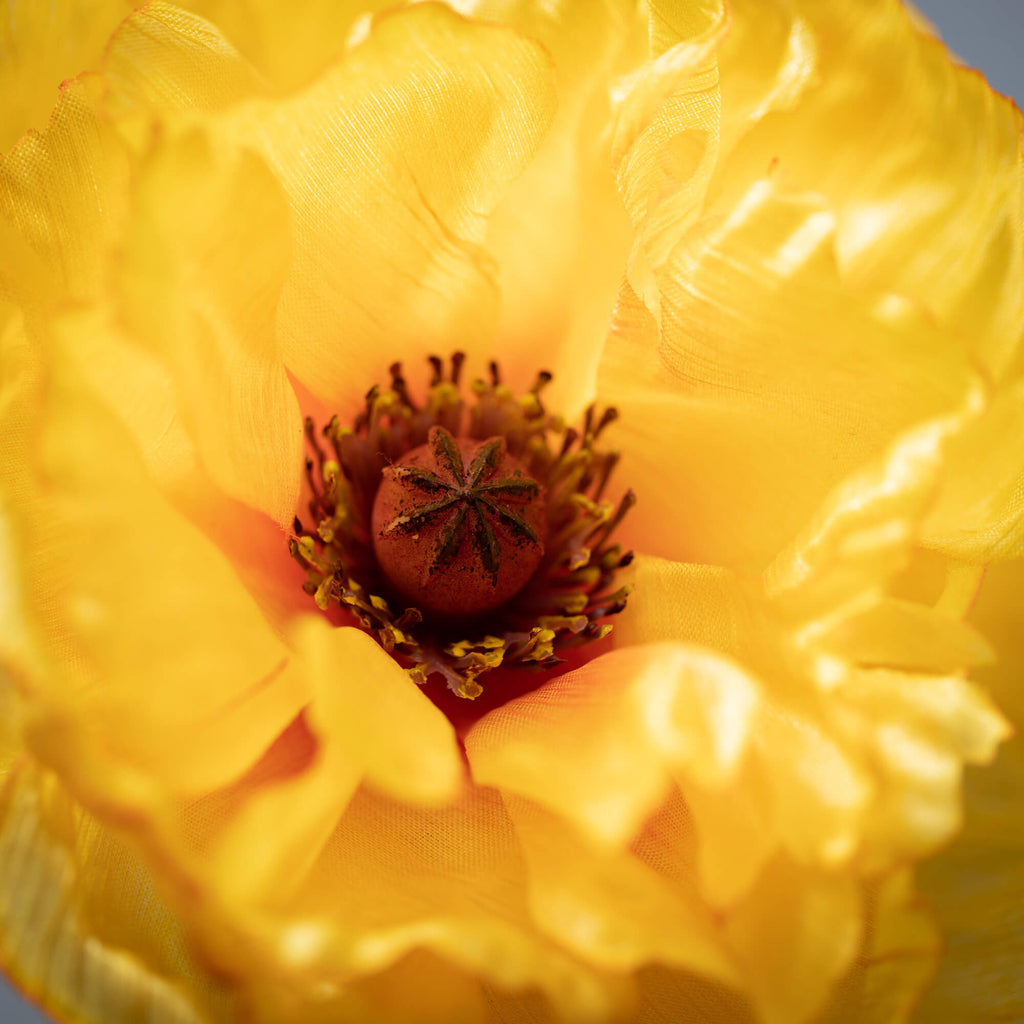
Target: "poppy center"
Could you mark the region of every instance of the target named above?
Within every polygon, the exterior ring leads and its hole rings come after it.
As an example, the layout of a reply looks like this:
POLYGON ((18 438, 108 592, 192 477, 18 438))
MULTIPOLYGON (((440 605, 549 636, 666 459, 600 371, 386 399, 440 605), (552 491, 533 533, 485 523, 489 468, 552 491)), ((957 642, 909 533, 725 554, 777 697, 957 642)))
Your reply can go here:
POLYGON ((372 511, 372 544, 381 570, 395 590, 427 612, 443 617, 468 617, 494 610, 518 593, 532 577, 544 555, 545 502, 542 488, 509 453, 503 436, 480 441, 455 437, 442 426, 431 427, 427 444, 414 448, 396 463, 384 469, 372 511))

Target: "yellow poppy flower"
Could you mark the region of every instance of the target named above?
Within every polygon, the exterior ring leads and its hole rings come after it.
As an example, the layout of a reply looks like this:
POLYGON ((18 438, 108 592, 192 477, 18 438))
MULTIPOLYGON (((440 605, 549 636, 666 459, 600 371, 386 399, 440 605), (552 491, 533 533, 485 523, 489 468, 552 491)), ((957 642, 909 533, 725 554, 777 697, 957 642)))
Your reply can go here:
MULTIPOLYGON (((1008 981, 1021 952, 1018 810, 1020 694, 1013 691, 1024 485, 1024 170, 1019 112, 949 56, 896 0, 649 0, 379 4, 329 0, 201 0, 182 6, 92 0, 12 23, 0 127, 0 432, 4 443, 0 495, 0 964, 50 1014, 91 1024, 266 1022, 746 1022, 1007 1020, 1024 1009, 1008 981), (552 443, 594 403, 619 413, 595 432, 620 455, 608 487, 640 496, 608 549, 608 577, 633 589, 612 633, 541 674, 483 670, 511 650, 487 613, 471 638, 481 650, 447 649, 450 689, 396 632, 410 628, 429 647, 441 623, 377 622, 368 590, 337 608, 347 563, 325 560, 353 507, 318 504, 310 486, 346 495, 341 466, 304 469, 304 418, 364 426, 380 402, 407 409, 456 386, 428 359, 461 350, 470 378, 499 359, 503 378, 470 393, 539 419, 538 370, 554 375, 542 398, 552 443)), ((609 525, 601 484, 566 501, 609 525)), ((579 607, 602 621, 613 609, 586 592, 579 607)), ((558 567, 596 568, 580 547, 558 567)))

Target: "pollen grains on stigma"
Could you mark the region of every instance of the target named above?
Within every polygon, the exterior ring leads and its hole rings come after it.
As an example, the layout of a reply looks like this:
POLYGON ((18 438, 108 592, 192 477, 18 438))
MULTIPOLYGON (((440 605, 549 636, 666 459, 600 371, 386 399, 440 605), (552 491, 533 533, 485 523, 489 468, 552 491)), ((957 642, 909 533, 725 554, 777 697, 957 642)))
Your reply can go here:
POLYGON ((618 456, 597 446, 605 430, 617 417, 616 410, 588 408, 578 430, 546 411, 540 394, 552 376, 542 371, 528 392, 519 396, 503 383, 497 363, 490 363, 489 380, 476 379, 465 393, 461 382, 465 355, 456 352, 447 363, 430 356, 431 381, 421 402, 411 396, 399 362, 391 366, 389 387, 373 386, 352 425, 342 425, 336 416, 318 433, 309 417, 304 426, 311 453, 305 463, 311 529, 296 517, 289 551, 308 573, 303 585, 321 610, 341 607, 420 683, 437 673, 458 696, 473 699, 482 692, 480 677, 499 666, 550 670, 562 664, 565 651, 608 635, 612 626, 604 621, 624 608, 629 587, 616 585, 615 576, 633 557, 613 541, 613 532, 636 501, 630 490, 616 503, 602 499, 618 456))

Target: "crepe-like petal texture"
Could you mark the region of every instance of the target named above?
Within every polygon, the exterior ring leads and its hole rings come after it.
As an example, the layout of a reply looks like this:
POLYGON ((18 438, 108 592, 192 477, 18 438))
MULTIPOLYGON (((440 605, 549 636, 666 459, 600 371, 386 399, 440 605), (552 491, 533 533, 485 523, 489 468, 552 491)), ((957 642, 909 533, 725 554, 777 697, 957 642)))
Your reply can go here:
POLYGON ((863 1024, 1006 1018, 1015 1012, 1019 836, 1018 567, 985 567, 1021 555, 1021 346, 1024 316, 1021 115, 950 57, 897 0, 605 0, 459 0, 410 4, 154 0, 129 12, 93 0, 91 29, 43 55, 52 33, 33 15, 0 30, 18 80, 0 126, 0 378, 0 964, 51 1014, 88 1024, 408 1024, 863 1024), (589 404, 618 410, 599 438, 620 456, 605 497, 639 496, 617 534, 628 601, 609 636, 544 675, 490 673, 474 706, 421 686, 343 609, 319 611, 287 546, 309 521, 302 420, 349 422, 396 361, 419 402, 430 356, 466 352, 465 387, 495 358, 511 394, 555 371, 540 400, 570 425, 589 404), (60 66, 44 119, 36 90, 60 66))

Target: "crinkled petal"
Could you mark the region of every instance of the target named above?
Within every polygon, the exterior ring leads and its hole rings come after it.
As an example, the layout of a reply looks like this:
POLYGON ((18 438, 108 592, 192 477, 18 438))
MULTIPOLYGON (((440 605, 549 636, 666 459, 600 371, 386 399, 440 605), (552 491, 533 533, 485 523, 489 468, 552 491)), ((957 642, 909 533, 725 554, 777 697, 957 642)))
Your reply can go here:
POLYGON ((538 927, 584 959, 608 970, 621 971, 655 961, 687 969, 705 977, 729 981, 735 978, 720 928, 695 890, 682 879, 670 879, 628 851, 598 851, 589 846, 564 820, 519 797, 506 798, 529 869, 529 899, 538 927))
POLYGON ((1024 556, 1024 383, 1018 382, 996 396, 984 415, 979 417, 951 440, 948 453, 949 467, 939 499, 924 525, 926 545, 962 559, 983 562, 1024 556))
POLYGON ((956 338, 945 336, 905 302, 878 294, 852 293, 839 279, 834 257, 835 218, 818 196, 792 194, 769 176, 755 183, 724 219, 705 222, 678 245, 658 277, 660 322, 635 310, 636 297, 626 293, 603 356, 599 384, 601 397, 624 414, 616 435, 633 486, 642 496, 631 528, 650 537, 649 552, 683 560, 744 567, 762 564, 799 528, 828 491, 864 462, 880 454, 895 436, 918 422, 956 409, 974 380, 965 350, 956 338), (669 533, 666 523, 686 523, 669 533))
POLYGON ((800 103, 770 119, 749 119, 749 103, 730 101, 771 87, 771 78, 762 74, 766 46, 764 5, 755 0, 733 3, 733 26, 718 59, 725 90, 723 97, 723 134, 736 138, 720 173, 724 198, 763 174, 769 163, 794 186, 821 192, 837 217, 836 253, 842 279, 857 287, 898 293, 931 312, 947 330, 960 336, 998 377, 1005 371, 1024 337, 1024 238, 1020 231, 1024 197, 1024 165, 1020 156, 1021 117, 1013 104, 990 89, 980 74, 953 63, 941 41, 915 27, 905 5, 894 0, 858 5, 823 5, 810 0, 776 7, 778 18, 811 40, 815 75, 801 92, 800 103))
POLYGON ((474 780, 522 795, 567 818, 599 844, 620 845, 628 841, 669 792, 672 772, 683 773, 709 786, 723 785, 737 769, 750 735, 760 689, 739 666, 709 651, 668 643, 621 649, 604 656, 490 713, 469 732, 465 744, 474 780))

